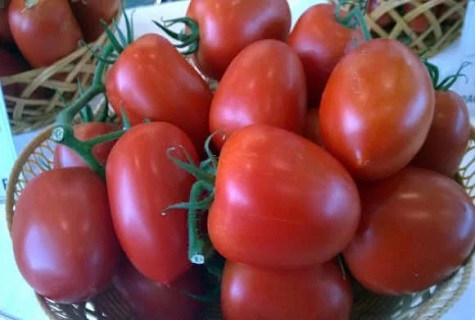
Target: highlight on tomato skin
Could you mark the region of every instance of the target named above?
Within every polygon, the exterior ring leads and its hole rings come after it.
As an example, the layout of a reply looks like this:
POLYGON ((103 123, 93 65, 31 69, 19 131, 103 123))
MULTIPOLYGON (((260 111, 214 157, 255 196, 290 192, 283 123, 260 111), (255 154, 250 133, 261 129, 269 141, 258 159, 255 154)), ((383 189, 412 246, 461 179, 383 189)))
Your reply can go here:
POLYGON ((228 320, 255 319, 265 319, 286 320, 290 319, 309 320, 317 319, 322 320, 342 320, 349 319, 353 303, 353 295, 349 279, 344 276, 340 267, 335 260, 319 265, 297 269, 266 269, 232 262, 228 260, 224 269, 221 294, 221 306, 224 318, 228 320))
POLYGON ((424 290, 448 278, 465 262, 473 250, 475 242, 475 208, 472 201, 463 188, 452 179, 436 172, 421 168, 407 167, 391 177, 377 181, 363 183, 359 185, 362 207, 362 219, 355 237, 343 253, 344 259, 349 270, 356 280, 366 288, 376 293, 390 295, 400 295, 424 290))
POLYGON ((211 241, 218 252, 229 260, 256 266, 279 268, 293 268, 307 266, 327 261, 339 253, 353 239, 360 217, 360 206, 359 197, 355 183, 347 171, 328 153, 312 142, 292 132, 267 125, 255 124, 243 128, 237 131, 226 141, 220 154, 216 175, 214 202, 208 212, 208 230, 211 241))
POLYGON ((434 113, 435 98, 431 80, 425 66, 417 55, 410 49, 396 40, 384 39, 374 39, 362 44, 341 59, 330 76, 321 100, 319 116, 320 130, 324 146, 334 157, 338 159, 353 176, 356 180, 378 180, 395 174, 409 163, 422 146, 428 134, 434 113))

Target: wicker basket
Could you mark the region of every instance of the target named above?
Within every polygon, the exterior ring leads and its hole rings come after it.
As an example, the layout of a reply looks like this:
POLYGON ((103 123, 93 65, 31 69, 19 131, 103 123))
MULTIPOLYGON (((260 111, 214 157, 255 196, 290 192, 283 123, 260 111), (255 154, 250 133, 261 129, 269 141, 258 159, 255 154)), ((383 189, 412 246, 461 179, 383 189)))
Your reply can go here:
MULTIPOLYGON (((401 319, 439 319, 459 299, 469 283, 472 271, 473 255, 452 277, 422 293, 397 297, 392 297, 377 295, 356 287, 355 294, 355 303, 353 307, 352 318, 360 320, 401 319)), ((25 149, 16 162, 10 176, 7 188, 6 212, 9 229, 11 226, 16 202, 22 191, 30 180, 43 171, 49 170, 51 168, 55 142, 49 138, 53 128, 49 127, 32 141, 25 149)), ((112 286, 105 291, 89 301, 80 304, 68 305, 57 304, 41 296, 37 296, 43 308, 51 319, 131 319, 130 310, 126 303, 112 286)), ((463 163, 459 171, 459 181, 465 188, 468 194, 475 200, 475 130, 472 130, 472 137, 463 163)), ((215 305, 211 305, 206 309, 204 319, 220 319, 219 308, 215 305)))
MULTIPOLYGON (((425 53, 427 57, 433 56, 441 51, 459 37, 461 33, 468 0, 366 0, 367 8, 366 21, 373 37, 397 39, 405 43, 416 51, 425 53)), ((335 2, 339 0, 331 0, 335 2)))
MULTIPOLYGON (((92 80, 95 70, 95 59, 92 53, 84 45, 67 56, 47 67, 34 69, 7 77, 0 77, 0 82, 2 86, 17 85, 21 85, 23 89, 21 95, 17 96, 5 95, 6 104, 11 128, 14 134, 37 129, 52 123, 57 113, 63 109, 65 105, 64 101, 70 101, 79 95, 78 80, 84 88, 88 87, 92 80), (51 96, 56 91, 52 98, 51 96)), ((91 47, 102 46, 106 40, 105 32, 91 47)))

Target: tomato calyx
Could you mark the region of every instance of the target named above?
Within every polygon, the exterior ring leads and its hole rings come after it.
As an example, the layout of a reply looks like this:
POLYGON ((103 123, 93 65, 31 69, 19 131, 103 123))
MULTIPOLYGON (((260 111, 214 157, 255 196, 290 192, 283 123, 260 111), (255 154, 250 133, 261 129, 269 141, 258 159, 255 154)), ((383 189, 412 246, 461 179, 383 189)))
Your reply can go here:
POLYGON ((40 0, 25 0, 25 8, 28 9, 29 9, 37 5, 39 1, 40 0))
POLYGON ((336 2, 335 7, 335 12, 334 16, 336 21, 343 26, 351 29, 355 29, 360 26, 365 40, 367 41, 371 40, 371 35, 369 29, 365 20, 363 12, 365 12, 365 1, 345 0, 341 0, 336 2), (350 11, 346 14, 342 16, 342 7, 347 5, 351 5, 353 6, 350 11))
POLYGON ((199 28, 197 22, 190 18, 186 17, 176 18, 177 19, 163 20, 162 24, 156 21, 153 21, 155 25, 159 28, 174 40, 178 41, 178 43, 174 44, 177 49, 181 49, 186 48, 179 52, 184 55, 189 55, 194 53, 198 50, 199 42, 199 28), (189 30, 188 32, 182 31, 177 33, 171 30, 171 27, 182 22, 189 30))
POLYGON ((423 59, 423 63, 424 63, 428 71, 432 81, 433 87, 436 91, 448 91, 460 77, 465 78, 468 82, 468 79, 466 75, 462 73, 463 69, 464 69, 472 63, 467 61, 462 63, 458 70, 457 70, 455 74, 449 76, 439 81, 440 74, 438 66, 430 62, 426 59, 423 59))

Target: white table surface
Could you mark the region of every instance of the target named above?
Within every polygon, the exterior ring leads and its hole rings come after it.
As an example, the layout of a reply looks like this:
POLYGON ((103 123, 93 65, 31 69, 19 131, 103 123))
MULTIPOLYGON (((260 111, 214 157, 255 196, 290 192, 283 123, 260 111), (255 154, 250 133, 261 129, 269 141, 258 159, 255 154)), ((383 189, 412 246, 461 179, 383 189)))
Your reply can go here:
MULTIPOLYGON (((32 291, 22 278, 15 264, 5 219, 0 219, 0 318, 10 318, 26 320, 40 320, 47 319, 36 300, 32 291)), ((443 75, 456 70, 464 57, 475 57, 475 4, 471 0, 469 10, 470 16, 463 36, 449 48, 432 60, 441 66, 443 75)), ((184 15, 188 1, 172 3, 135 9, 134 16, 136 36, 149 32, 158 32, 156 27, 151 22, 152 18, 156 20, 184 15)), ((444 315, 443 320, 475 320, 475 273, 473 273, 469 287, 457 303, 444 315)), ((292 9, 293 21, 310 5, 322 1, 308 0, 289 0, 292 9)), ((38 132, 33 132, 14 136, 13 140, 18 154, 24 147, 38 132)), ((460 91, 467 90, 475 94, 475 86, 469 87, 467 83, 459 86, 460 91)), ((470 84, 475 78, 475 65, 469 71, 470 84)), ((4 205, 0 203, 0 214, 5 211, 4 205)), ((474 105, 468 105, 472 109, 474 105)))

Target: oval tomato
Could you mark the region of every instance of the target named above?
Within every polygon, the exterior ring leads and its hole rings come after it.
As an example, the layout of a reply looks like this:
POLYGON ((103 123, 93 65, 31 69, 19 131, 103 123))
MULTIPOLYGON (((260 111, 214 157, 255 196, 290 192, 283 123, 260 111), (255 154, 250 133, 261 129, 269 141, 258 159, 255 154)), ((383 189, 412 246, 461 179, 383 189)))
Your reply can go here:
POLYGON ((471 253, 475 243, 475 207, 463 188, 451 179, 432 171, 418 168, 407 168, 389 178, 364 184, 360 187, 360 191, 363 214, 361 223, 354 239, 344 252, 345 261, 353 276, 365 287, 377 293, 386 294, 402 294, 423 290, 445 279, 455 271, 471 253))
POLYGON ((104 289, 111 279, 119 258, 119 248, 110 217, 106 187, 104 182, 93 171, 83 168, 60 168, 42 173, 29 183, 22 192, 17 202, 11 231, 15 260, 22 275, 30 286, 39 294, 62 303, 70 303, 82 301, 104 289))
MULTIPOLYGON (((73 128, 74 136, 79 140, 87 140, 112 132, 118 128, 118 125, 110 123, 100 122, 91 122, 87 123, 82 123, 74 125, 73 128)), ((54 168, 65 167, 89 167, 76 152, 64 145, 58 144, 55 149, 54 154, 54 168)), ((105 166, 109 154, 115 142, 116 141, 109 141, 95 146, 93 149, 93 154, 98 161, 105 166)))
POLYGON ((413 165, 437 171, 450 177, 454 176, 465 153, 471 135, 470 117, 464 101, 455 91, 435 91, 435 109, 434 118, 428 135, 423 146, 412 161, 413 165))
POLYGON ((136 40, 123 51, 107 75, 106 86, 107 95, 116 113, 121 115, 122 107, 133 125, 140 123, 147 119, 154 121, 166 121, 176 125, 186 132, 193 141, 197 150, 202 150, 204 142, 209 134, 208 118, 212 95, 210 90, 205 82, 197 72, 193 69, 168 40, 156 34, 147 34, 136 40))
POLYGON ((78 0, 71 0, 70 3, 74 16, 79 24, 84 36, 84 40, 89 43, 95 41, 100 35, 104 33, 104 29, 100 21, 102 20, 109 24, 118 14, 121 2, 120 0, 96 0, 92 1, 78 0))
POLYGON ((289 45, 296 51, 303 64, 305 71, 308 95, 308 102, 310 107, 317 107, 329 76, 338 62, 345 54, 356 46, 356 42, 362 40, 362 35, 358 29, 350 29, 342 25, 335 20, 335 7, 331 4, 317 4, 310 7, 300 16, 290 34, 288 40, 289 45))
POLYGON ((360 215, 360 207, 357 189, 350 175, 336 160, 320 147, 308 140, 289 131, 266 125, 250 125, 234 133, 224 145, 220 155, 216 174, 215 199, 209 211, 208 228, 210 238, 217 251, 231 261, 244 263, 257 266, 282 267, 299 267, 327 261, 339 253, 351 240, 356 230, 360 215))
POLYGON ((8 22, 8 9, 9 1, 3 1, 3 8, 0 4, 0 43, 13 43, 13 38, 8 22))
POLYGON ((224 318, 228 320, 240 320, 267 319, 280 320, 296 319, 303 320, 340 320, 349 319, 352 303, 352 290, 349 281, 343 277, 342 271, 335 261, 302 269, 287 269, 279 270, 258 268, 242 264, 237 264, 227 261, 224 270, 221 293, 221 305, 224 318))
POLYGON ((70 8, 68 1, 62 0, 38 0, 34 1, 12 0, 9 7, 9 24, 15 41, 26 60, 34 67, 42 67, 50 65, 77 49, 82 36, 80 28, 70 8))
POLYGON ((125 262, 119 268, 113 279, 113 283, 115 287, 131 309, 135 319, 186 320, 201 319, 202 308, 203 304, 191 296, 191 294, 198 295, 203 293, 202 274, 196 270, 192 269, 175 281, 169 286, 165 286, 155 282, 147 278, 138 271, 129 263, 125 262))
MULTIPOLYGON (((209 119, 211 133, 220 130, 228 137, 240 128, 251 124, 260 123, 276 126, 302 134, 305 126, 306 106, 306 92, 304 71, 298 57, 289 46, 282 42, 275 40, 261 40, 250 45, 240 52, 228 67, 216 91, 211 105, 209 119)), ((215 144, 221 147, 223 139, 215 139, 215 144)))
POLYGON ((330 77, 324 92, 320 106, 319 121, 322 139, 327 150, 331 153, 358 179, 370 180, 379 179, 392 175, 409 163, 421 147, 426 139, 433 118, 434 108, 434 92, 429 74, 418 56, 408 48, 395 40, 383 39, 376 39, 363 44, 347 55, 339 62, 330 77), (384 69, 384 78, 375 76, 384 69))
POLYGON ((137 125, 126 132, 116 143, 110 152, 106 167, 106 178, 113 222, 119 240, 126 255, 136 268, 147 277, 163 284, 169 284, 190 268, 188 257, 187 214, 184 209, 169 210, 166 215, 162 215, 163 210, 171 205, 188 200, 194 178, 174 163, 167 155, 168 148, 178 148, 175 155, 183 161, 187 159, 178 147, 184 147, 197 163, 198 157, 191 141, 185 133, 174 125, 164 122, 153 122, 137 125))
POLYGON ((275 39, 285 41, 288 35, 291 24, 291 15, 289 6, 286 0, 247 0, 243 1, 225 0, 218 1, 212 0, 191 0, 186 15, 196 21, 199 27, 199 45, 198 50, 195 54, 195 60, 200 70, 209 77, 219 80, 231 62, 238 53, 247 46, 256 41, 264 39, 275 39))

